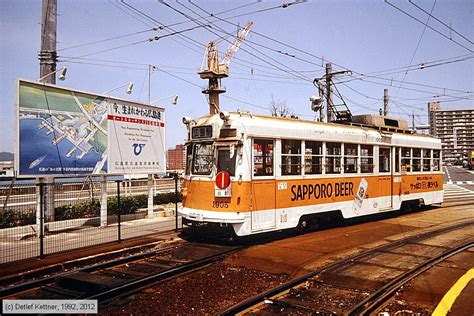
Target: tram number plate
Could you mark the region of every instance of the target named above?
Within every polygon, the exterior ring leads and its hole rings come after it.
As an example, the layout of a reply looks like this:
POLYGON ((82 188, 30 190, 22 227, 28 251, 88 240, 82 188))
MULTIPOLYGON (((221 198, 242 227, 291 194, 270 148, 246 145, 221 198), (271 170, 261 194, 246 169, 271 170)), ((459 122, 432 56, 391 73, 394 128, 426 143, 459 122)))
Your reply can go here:
POLYGON ((213 201, 212 206, 214 208, 227 208, 229 207, 229 203, 228 202, 218 201, 213 201))

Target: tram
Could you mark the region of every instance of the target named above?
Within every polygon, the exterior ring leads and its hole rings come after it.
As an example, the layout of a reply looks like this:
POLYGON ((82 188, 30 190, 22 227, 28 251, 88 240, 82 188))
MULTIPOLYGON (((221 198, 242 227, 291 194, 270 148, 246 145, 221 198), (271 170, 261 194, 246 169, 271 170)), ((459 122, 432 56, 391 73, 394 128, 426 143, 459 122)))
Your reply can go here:
POLYGON ((364 115, 354 116, 350 124, 328 123, 258 115, 254 115, 249 112, 238 111, 233 113, 224 112, 195 119, 183 118, 188 131, 188 139, 186 145, 186 168, 182 190, 183 206, 179 212, 185 225, 193 227, 216 226, 232 228, 237 237, 297 227, 316 225, 323 215, 334 214, 349 218, 397 210, 404 207, 414 208, 443 202, 443 177, 441 169, 441 140, 428 135, 416 134, 409 130, 405 121, 374 115, 364 115))

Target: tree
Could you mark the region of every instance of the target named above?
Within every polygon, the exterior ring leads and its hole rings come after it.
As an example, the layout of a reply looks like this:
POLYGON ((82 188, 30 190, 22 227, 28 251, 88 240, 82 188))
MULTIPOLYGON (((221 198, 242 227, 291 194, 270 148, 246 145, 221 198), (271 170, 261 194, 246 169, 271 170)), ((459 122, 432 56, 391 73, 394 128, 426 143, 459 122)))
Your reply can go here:
POLYGON ((269 110, 270 110, 272 116, 281 117, 295 117, 294 112, 290 109, 286 103, 286 101, 276 100, 275 100, 272 95, 271 100, 271 102, 269 106, 269 110))

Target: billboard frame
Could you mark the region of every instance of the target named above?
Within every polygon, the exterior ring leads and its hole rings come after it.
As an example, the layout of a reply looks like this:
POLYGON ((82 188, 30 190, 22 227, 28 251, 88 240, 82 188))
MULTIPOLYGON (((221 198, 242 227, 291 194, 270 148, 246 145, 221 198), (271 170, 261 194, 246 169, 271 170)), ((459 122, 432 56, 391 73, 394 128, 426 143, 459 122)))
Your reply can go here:
MULTIPOLYGON (((21 174, 20 171, 20 86, 22 82, 35 85, 47 87, 67 92, 71 92, 104 98, 109 103, 115 102, 120 103, 130 103, 140 106, 149 107, 155 109, 161 113, 161 120, 163 123, 162 137, 163 141, 163 150, 162 155, 164 167, 164 171, 156 172, 144 172, 138 174, 164 174, 166 171, 166 131, 165 127, 166 117, 165 108, 149 104, 144 102, 128 100, 108 95, 75 89, 62 87, 52 84, 45 83, 32 80, 28 80, 20 78, 16 78, 15 83, 15 99, 14 103, 15 109, 15 116, 14 133, 15 137, 14 144, 14 152, 15 156, 14 160, 15 176, 17 178, 61 178, 76 177, 99 176, 115 176, 132 175, 135 173, 109 173, 109 168, 107 168, 107 173, 70 173, 66 174, 62 173, 34 174, 21 174)), ((106 150, 107 156, 109 156, 109 145, 107 139, 107 148, 106 150)), ((109 112, 109 108, 107 108, 107 116, 109 112)), ((107 164, 110 158, 110 157, 107 157, 107 164)))

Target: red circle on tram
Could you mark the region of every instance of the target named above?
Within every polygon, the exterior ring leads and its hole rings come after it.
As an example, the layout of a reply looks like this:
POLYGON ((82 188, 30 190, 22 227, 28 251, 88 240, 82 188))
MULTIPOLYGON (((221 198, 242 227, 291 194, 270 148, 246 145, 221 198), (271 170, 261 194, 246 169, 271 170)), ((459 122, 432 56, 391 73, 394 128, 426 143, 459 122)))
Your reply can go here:
POLYGON ((220 189, 224 189, 228 187, 230 184, 230 175, 229 173, 225 171, 222 171, 217 174, 215 182, 217 187, 220 189))

